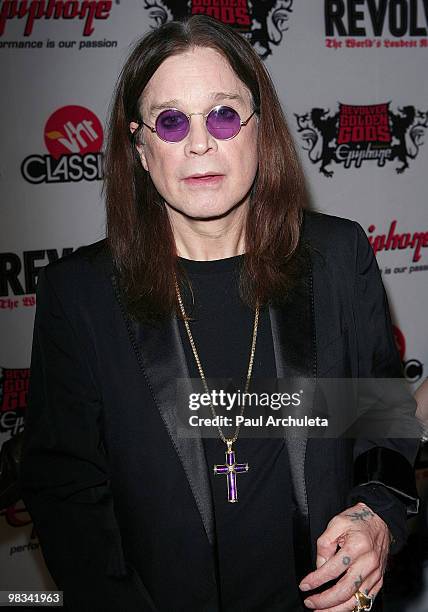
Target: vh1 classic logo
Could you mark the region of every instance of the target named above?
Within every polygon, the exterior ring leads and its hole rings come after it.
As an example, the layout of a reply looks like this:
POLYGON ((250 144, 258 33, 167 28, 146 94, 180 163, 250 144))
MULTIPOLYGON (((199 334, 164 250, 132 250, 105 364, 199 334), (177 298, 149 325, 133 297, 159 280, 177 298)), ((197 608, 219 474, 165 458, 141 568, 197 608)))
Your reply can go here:
POLYGON ((419 152, 428 123, 428 111, 419 111, 413 106, 398 108, 398 112, 391 111, 389 102, 372 105, 352 105, 339 103, 339 111, 332 114, 329 109, 315 108, 301 115, 296 114, 297 130, 303 140, 303 148, 307 150, 309 159, 315 164, 320 164, 320 172, 327 177, 332 177, 334 172, 327 167, 332 163, 341 164, 346 168, 360 168, 363 162, 372 161, 382 168, 388 162, 396 160, 402 165, 396 166, 396 172, 401 175, 409 166, 409 160, 415 159, 419 152))
POLYGON ((59 183, 101 180, 103 176, 103 155, 101 151, 103 143, 103 131, 101 123, 96 115, 90 109, 76 105, 70 105, 58 109, 48 118, 44 130, 44 143, 50 155, 33 154, 25 158, 21 165, 21 173, 27 181, 34 184, 45 183, 59 183))

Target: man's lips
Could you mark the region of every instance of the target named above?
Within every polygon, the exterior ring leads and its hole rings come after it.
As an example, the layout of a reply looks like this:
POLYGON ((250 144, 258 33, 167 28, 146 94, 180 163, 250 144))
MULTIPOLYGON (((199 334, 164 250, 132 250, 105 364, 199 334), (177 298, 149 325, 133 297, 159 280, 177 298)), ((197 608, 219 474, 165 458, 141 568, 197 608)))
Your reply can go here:
POLYGON ((221 173, 213 171, 212 172, 208 171, 209 172, 201 173, 195 173, 186 177, 185 176, 185 180, 189 179, 198 178, 206 178, 216 176, 223 176, 221 173))
POLYGON ((215 185, 219 183, 224 177, 224 175, 217 173, 205 173, 203 174, 197 174, 191 175, 183 179, 186 184, 193 185, 215 185))

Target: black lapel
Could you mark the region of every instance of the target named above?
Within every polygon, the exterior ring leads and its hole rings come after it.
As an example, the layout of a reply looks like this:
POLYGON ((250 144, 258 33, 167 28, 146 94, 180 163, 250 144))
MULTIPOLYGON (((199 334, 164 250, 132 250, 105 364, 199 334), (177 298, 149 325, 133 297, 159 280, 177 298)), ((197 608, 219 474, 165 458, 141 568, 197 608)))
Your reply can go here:
POLYGON ((190 379, 183 347, 181 341, 177 320, 175 316, 155 326, 134 321, 127 314, 121 299, 116 277, 112 274, 111 279, 127 326, 130 339, 136 354, 141 371, 151 389, 155 403, 160 413, 173 445, 182 464, 196 502, 210 544, 214 545, 214 530, 213 507, 208 473, 202 441, 200 437, 187 438, 177 435, 176 402, 177 379, 190 379))
MULTIPOLYGON (((312 275, 309 252, 305 250, 302 255, 301 272, 297 282, 292 289, 285 305, 269 307, 277 374, 277 378, 287 378, 292 377, 307 378, 316 377, 316 343, 313 304, 312 275)), ((303 472, 307 438, 305 429, 299 427, 299 437, 285 436, 290 455, 290 466, 293 483, 295 487, 298 506, 302 514, 307 514, 307 506, 303 472)), ((304 405, 306 415, 311 409, 311 405, 304 405)))
MULTIPOLYGON (((316 377, 316 342, 312 271, 309 249, 303 248, 302 253, 301 273, 297 282, 291 292, 286 304, 280 307, 274 306, 269 307, 276 366, 278 379, 291 377, 308 378, 316 377)), ((310 571, 311 557, 311 544, 308 506, 305 476, 305 463, 307 443, 307 430, 299 427, 298 437, 287 432, 285 439, 288 451, 290 470, 298 513, 295 517, 294 532, 294 541, 297 577, 301 578, 310 571)), ((310 415, 312 407, 309 401, 304 403, 304 414, 310 415)))

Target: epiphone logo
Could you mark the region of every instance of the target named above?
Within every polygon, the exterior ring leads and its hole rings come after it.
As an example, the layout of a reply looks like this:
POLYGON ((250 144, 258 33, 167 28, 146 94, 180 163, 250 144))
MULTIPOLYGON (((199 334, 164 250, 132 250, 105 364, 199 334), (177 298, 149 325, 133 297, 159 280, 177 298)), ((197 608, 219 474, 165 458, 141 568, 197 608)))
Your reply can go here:
POLYGON ((93 24, 94 20, 104 20, 109 18, 112 5, 112 1, 102 0, 85 0, 81 1, 75 0, 33 0, 29 1, 25 0, 4 0, 1 5, 0 10, 0 36, 4 34, 7 21, 14 19, 26 19, 25 23, 24 36, 28 36, 32 33, 35 22, 42 19, 85 20, 83 32, 83 36, 89 36, 94 32, 94 28, 93 24))
POLYGON ((376 230, 376 226, 372 224, 368 228, 368 239, 375 253, 382 251, 397 250, 395 249, 404 250, 408 249, 413 250, 412 262, 419 262, 422 256, 421 249, 428 247, 428 231, 402 232, 396 231, 397 225, 397 220, 392 220, 389 228, 388 233, 373 234, 376 230))

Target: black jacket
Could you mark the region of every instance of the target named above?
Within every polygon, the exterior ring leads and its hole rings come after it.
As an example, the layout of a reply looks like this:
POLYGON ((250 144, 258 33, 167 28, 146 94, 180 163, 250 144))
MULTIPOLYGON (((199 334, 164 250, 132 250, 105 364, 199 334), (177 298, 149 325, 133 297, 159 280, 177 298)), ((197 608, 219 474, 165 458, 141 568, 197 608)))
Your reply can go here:
MULTIPOLYGON (((213 512, 207 471, 201 439, 177 438, 174 401, 176 378, 189 376, 175 316, 159 326, 138 323, 127 317, 106 243, 103 239, 47 266, 39 276, 28 407, 21 475, 22 496, 36 526, 46 563, 57 585, 64 591, 66 609, 76 611, 142 610, 212 612, 218 611, 212 549, 214 539, 213 512)), ((357 223, 327 215, 306 212, 302 237, 309 246, 307 268, 286 307, 269 307, 278 377, 294 376, 345 377, 401 377, 401 363, 394 343, 387 301, 374 254, 362 228, 357 223)), ((395 504, 409 514, 418 510, 412 467, 418 447, 416 439, 287 439, 294 493, 298 510, 295 519, 296 564, 299 581, 314 565, 316 540, 332 517, 365 495, 373 482, 382 483, 381 489, 387 493, 383 511, 395 504)))

